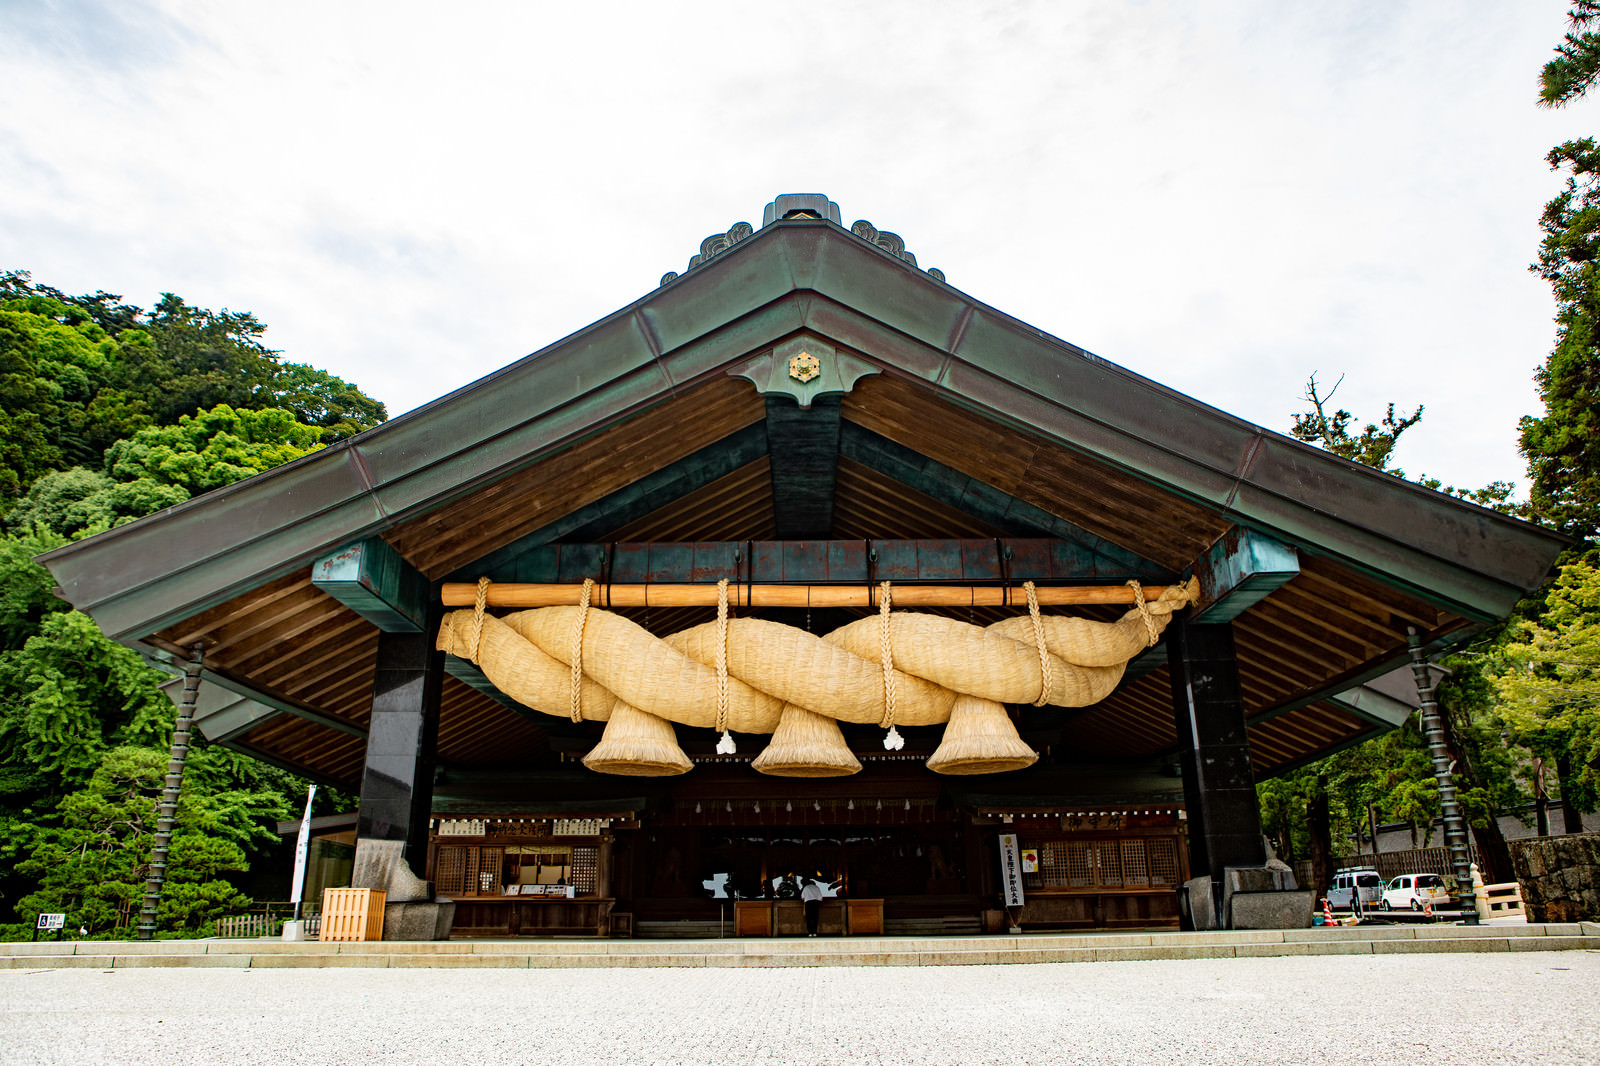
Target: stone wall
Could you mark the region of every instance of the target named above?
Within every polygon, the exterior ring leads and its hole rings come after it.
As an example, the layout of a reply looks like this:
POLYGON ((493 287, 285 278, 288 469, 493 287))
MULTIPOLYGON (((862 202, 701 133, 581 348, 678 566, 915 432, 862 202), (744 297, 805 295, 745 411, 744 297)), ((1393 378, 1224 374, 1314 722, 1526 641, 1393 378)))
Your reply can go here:
POLYGON ((1564 922, 1600 918, 1600 833, 1584 834, 1508 841, 1529 922, 1564 922))

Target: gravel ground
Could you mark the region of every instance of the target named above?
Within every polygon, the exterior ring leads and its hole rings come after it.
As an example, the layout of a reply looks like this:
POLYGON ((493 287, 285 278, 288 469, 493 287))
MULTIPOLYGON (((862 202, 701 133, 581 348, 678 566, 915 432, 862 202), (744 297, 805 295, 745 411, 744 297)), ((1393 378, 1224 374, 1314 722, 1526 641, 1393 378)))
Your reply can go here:
POLYGON ((1600 951, 1567 951, 907 968, 525 970, 234 970, 0 971, 0 1062, 6 1065, 326 1064, 364 1061, 427 1066, 721 1064, 964 1066, 1103 1063, 1350 1064, 1584 1064, 1600 1063, 1600 951))

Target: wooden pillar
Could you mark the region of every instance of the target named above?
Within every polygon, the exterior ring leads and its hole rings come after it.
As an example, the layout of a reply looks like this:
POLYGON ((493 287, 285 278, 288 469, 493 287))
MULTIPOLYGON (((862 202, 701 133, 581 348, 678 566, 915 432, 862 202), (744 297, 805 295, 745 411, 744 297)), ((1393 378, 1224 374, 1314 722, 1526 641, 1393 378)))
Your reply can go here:
POLYGON ((433 648, 431 624, 423 633, 380 633, 367 747, 361 789, 357 831, 358 839, 403 843, 406 863, 419 879, 426 874, 428 834, 444 656, 433 648))
MULTIPOLYGON (((1265 856, 1231 625, 1180 623, 1170 626, 1167 633, 1176 725, 1189 825, 1189 858, 1193 877, 1209 876, 1213 890, 1207 895, 1215 912, 1209 926, 1203 925, 1203 916, 1195 915, 1197 927, 1221 926, 1222 878, 1226 867, 1262 866, 1265 856)), ((1191 891, 1191 903, 1199 898, 1191 891)))

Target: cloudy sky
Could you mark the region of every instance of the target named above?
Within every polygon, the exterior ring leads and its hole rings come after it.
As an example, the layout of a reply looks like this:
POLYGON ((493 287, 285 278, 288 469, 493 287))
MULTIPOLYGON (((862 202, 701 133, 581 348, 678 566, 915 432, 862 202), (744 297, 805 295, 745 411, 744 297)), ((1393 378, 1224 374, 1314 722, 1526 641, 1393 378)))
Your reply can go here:
POLYGON ((167 290, 201 306, 255 312, 276 349, 356 382, 399 414, 542 347, 651 291, 664 271, 682 270, 704 237, 759 215, 776 193, 825 192, 853 219, 899 233, 916 256, 966 293, 1123 366, 1262 425, 1286 430, 1309 375, 1344 383, 1335 399, 1367 420, 1389 402, 1428 409, 1397 455, 1406 472, 1465 486, 1525 478, 1515 446, 1517 417, 1538 409, 1530 375, 1550 348, 1552 306, 1546 286, 1526 269, 1536 254, 1540 208, 1561 186, 1542 158, 1555 143, 1600 131, 1596 101, 1553 113, 1535 107, 1537 73, 1564 31, 1565 0, 1386 0, 1292 5, 1278 0, 1053 0, 1036 3, 490 3, 0 0, 0 265, 73 293, 106 289, 146 307, 167 290))

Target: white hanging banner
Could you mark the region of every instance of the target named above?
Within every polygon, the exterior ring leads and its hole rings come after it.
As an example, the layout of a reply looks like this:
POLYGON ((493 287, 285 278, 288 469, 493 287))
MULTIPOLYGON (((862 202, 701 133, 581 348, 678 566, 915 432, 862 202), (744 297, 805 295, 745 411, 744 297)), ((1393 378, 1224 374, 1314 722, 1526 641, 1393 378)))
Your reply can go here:
POLYGON ((1008 907, 1021 907, 1024 903, 1021 856, 1017 836, 1013 834, 1001 834, 999 838, 1001 870, 1001 881, 1004 898, 1004 905, 1008 907))
POLYGON ((308 790, 308 796, 296 843, 290 902, 296 904, 301 904, 308 854, 312 805, 316 787, 313 783, 308 790))

